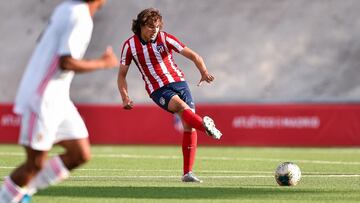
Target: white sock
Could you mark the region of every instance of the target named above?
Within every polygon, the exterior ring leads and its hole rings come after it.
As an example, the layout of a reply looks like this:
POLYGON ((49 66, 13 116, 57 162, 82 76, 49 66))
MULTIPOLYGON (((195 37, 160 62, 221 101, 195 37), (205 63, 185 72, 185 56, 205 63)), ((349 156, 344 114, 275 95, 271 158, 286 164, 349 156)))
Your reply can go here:
POLYGON ((38 190, 43 189, 61 182, 67 178, 69 177, 70 173, 59 156, 57 156, 48 160, 45 165, 43 169, 37 174, 35 178, 33 178, 27 186, 27 191, 29 195, 32 195, 38 191, 38 190))
POLYGON ((13 182, 10 177, 5 177, 5 179, 1 188, 0 193, 0 203, 16 203, 20 201, 25 193, 25 190, 20 187, 13 182))

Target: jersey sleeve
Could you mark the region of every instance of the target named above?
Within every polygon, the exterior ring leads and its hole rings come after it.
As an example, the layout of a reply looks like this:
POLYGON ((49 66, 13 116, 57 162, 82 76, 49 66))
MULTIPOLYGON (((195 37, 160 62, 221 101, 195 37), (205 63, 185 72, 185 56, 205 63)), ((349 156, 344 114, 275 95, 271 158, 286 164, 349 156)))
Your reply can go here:
POLYGON ((60 56, 67 55, 71 55, 73 58, 78 59, 82 59, 87 49, 89 43, 91 39, 93 25, 87 20, 83 18, 79 17, 70 17, 70 19, 64 27, 63 34, 61 35, 58 53, 60 56))
POLYGON ((130 42, 126 41, 123 46, 121 54, 121 59, 120 63, 127 66, 131 64, 132 58, 131 50, 129 44, 129 43, 130 42))
POLYGON ((180 52, 186 47, 185 44, 184 44, 174 36, 170 34, 166 33, 166 37, 165 38, 166 42, 166 46, 167 46, 169 50, 173 50, 179 53, 180 52))

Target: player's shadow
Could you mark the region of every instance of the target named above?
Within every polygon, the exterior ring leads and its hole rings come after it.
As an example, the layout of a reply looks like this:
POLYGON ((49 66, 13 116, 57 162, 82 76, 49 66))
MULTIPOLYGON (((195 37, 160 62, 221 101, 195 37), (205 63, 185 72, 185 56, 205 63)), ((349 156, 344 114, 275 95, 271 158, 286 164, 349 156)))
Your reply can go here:
POLYGON ((78 198, 84 197, 103 198, 120 198, 143 199, 217 199, 264 199, 273 196, 277 198, 283 196, 284 198, 292 194, 305 194, 310 196, 313 194, 319 194, 319 191, 309 190, 302 190, 267 188, 241 188, 205 187, 156 187, 148 186, 141 187, 137 186, 131 187, 113 187, 109 186, 105 187, 95 186, 91 187, 87 186, 55 186, 36 194, 40 196, 47 196, 51 197, 58 196, 78 198))

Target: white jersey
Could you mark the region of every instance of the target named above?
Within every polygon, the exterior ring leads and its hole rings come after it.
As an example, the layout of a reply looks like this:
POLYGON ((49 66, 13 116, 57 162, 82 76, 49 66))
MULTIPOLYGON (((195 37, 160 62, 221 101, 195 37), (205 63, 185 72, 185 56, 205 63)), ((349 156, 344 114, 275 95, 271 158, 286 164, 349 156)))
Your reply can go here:
POLYGON ((70 99, 69 93, 70 85, 74 75, 74 71, 62 70, 59 66, 59 60, 60 56, 69 55, 76 59, 81 59, 85 53, 91 38, 93 27, 93 23, 88 6, 84 1, 66 1, 57 6, 51 17, 48 25, 46 29, 43 33, 31 58, 21 81, 15 101, 14 112, 21 115, 29 106, 34 112, 38 112, 42 103, 53 100, 68 102, 70 99))

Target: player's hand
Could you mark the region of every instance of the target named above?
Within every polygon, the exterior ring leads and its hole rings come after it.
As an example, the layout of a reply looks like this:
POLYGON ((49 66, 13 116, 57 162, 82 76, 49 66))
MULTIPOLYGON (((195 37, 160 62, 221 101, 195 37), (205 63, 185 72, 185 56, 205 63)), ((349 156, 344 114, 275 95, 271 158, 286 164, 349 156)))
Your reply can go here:
POLYGON ((197 85, 197 86, 201 86, 204 81, 208 83, 211 83, 215 78, 215 77, 207 72, 206 72, 202 74, 201 73, 201 78, 198 84, 197 85))
POLYGON ((129 99, 126 99, 124 100, 122 105, 124 109, 129 110, 133 109, 133 105, 134 105, 133 101, 129 99))
POLYGON ((110 68, 117 67, 118 65, 119 60, 118 59, 116 55, 115 55, 111 46, 108 46, 105 51, 103 55, 102 54, 102 59, 104 62, 104 67, 106 68, 110 68))

